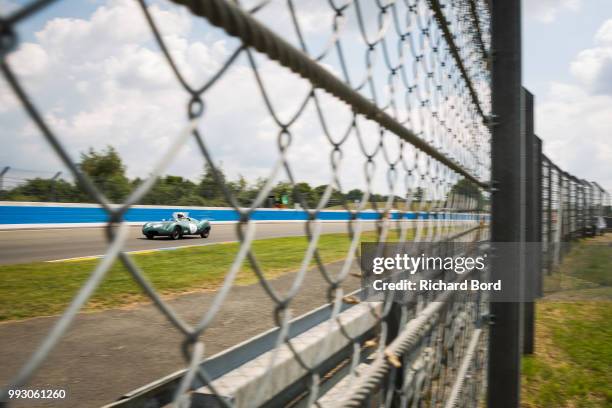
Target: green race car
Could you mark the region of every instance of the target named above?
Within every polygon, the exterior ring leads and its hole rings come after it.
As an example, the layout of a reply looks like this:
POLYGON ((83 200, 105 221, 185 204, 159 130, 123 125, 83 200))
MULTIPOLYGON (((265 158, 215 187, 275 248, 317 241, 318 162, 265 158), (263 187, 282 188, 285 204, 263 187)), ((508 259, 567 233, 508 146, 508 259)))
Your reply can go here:
POLYGON ((209 236, 211 228, 209 221, 205 220, 197 220, 188 216, 188 213, 178 212, 172 214, 172 220, 157 222, 148 222, 143 225, 142 232, 146 237, 148 239, 152 239, 156 236, 167 236, 175 240, 181 238, 185 235, 199 235, 203 238, 207 238, 209 236))

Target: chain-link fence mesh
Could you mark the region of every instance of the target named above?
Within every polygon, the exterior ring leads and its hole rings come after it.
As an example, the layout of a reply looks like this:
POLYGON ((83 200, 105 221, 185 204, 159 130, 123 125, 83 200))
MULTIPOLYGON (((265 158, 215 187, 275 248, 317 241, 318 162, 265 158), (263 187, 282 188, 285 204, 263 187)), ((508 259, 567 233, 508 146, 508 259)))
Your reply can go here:
MULTIPOLYGON (((479 214, 489 206, 486 189, 490 166, 489 12, 487 0, 326 1, 316 2, 317 24, 327 24, 327 38, 320 50, 315 51, 302 21, 310 10, 301 2, 243 4, 226 0, 175 1, 240 42, 205 83, 193 84, 175 59, 157 19, 143 0, 139 1, 142 13, 177 82, 188 98, 183 129, 153 165, 150 177, 133 190, 120 206, 113 206, 70 156, 61 135, 56 133, 25 89, 11 63, 11 53, 19 47, 18 27, 53 1, 35 1, 0 19, 2 74, 36 127, 82 188, 104 209, 108 216, 106 253, 54 327, 7 388, 23 387, 50 354, 115 261, 120 262, 165 317, 184 337, 181 347, 187 368, 172 396, 179 405, 190 405, 193 386, 198 382, 222 406, 260 406, 275 397, 277 382, 284 374, 274 368, 286 351, 307 379, 301 401, 307 404, 357 406, 368 404, 410 406, 477 406, 483 390, 486 301, 482 298, 458 300, 450 291, 437 297, 426 293, 406 303, 396 302, 390 297, 381 302, 356 304, 372 317, 366 338, 347 329, 342 307, 360 302, 342 286, 358 265, 363 226, 361 217, 377 184, 389 188, 386 203, 370 203, 377 215, 376 242, 386 242, 392 234, 397 241, 487 241, 486 218, 479 214), (249 207, 242 207, 221 176, 215 179, 226 200, 241 217, 235 228, 241 246, 213 302, 195 325, 185 322, 160 295, 133 258, 123 251, 127 228, 122 218, 151 188, 189 138, 194 139, 205 162, 215 170, 217 165, 207 137, 207 108, 217 102, 207 97, 211 88, 223 81, 238 64, 248 67, 276 132, 276 161, 270 166, 267 181, 249 207), (326 142, 315 149, 327 157, 328 186, 316 206, 312 206, 294 189, 296 200, 308 215, 303 230, 308 246, 289 291, 277 292, 251 247, 258 225, 250 219, 271 192, 274 180, 284 176, 294 188, 297 183, 290 158, 296 122, 311 107, 326 142), (275 306, 271 312, 280 331, 255 389, 236 397, 222 379, 212 379, 200 364, 206 357, 207 329, 222 307, 244 262, 250 266, 275 306), (321 223, 319 215, 335 190, 343 191, 342 167, 361 173, 367 188, 357 208, 341 203, 350 216, 346 226, 349 249, 338 271, 332 271, 319 250, 321 223), (299 292, 307 273, 319 273, 327 283, 326 296, 332 311, 316 356, 306 358, 289 334, 292 301, 299 292), (296 111, 290 113, 276 103, 259 69, 262 60, 271 60, 309 82, 310 88, 301 98, 296 111), (341 334, 341 343, 352 348, 341 392, 323 394, 320 387, 327 377, 318 369, 332 353, 332 332, 341 334), (343 131, 327 115, 322 100, 331 96, 342 102, 353 118, 343 131), (258 20, 258 16, 274 6, 282 10, 283 28, 292 30, 295 41, 258 20), (352 142, 357 149, 347 151, 352 142)), ((576 230, 574 181, 562 181, 559 207, 573 215, 559 218, 563 235, 576 230)), ((244 143, 255 143, 247 134, 244 143)))
POLYGON ((585 236, 594 236, 604 232, 607 228, 605 219, 606 209, 609 205, 609 193, 596 183, 580 179, 562 170, 547 157, 543 154, 541 162, 542 170, 541 176, 542 194, 540 198, 542 203, 542 212, 541 217, 542 233, 543 266, 549 275, 561 261, 564 255, 570 250, 572 241, 585 236))

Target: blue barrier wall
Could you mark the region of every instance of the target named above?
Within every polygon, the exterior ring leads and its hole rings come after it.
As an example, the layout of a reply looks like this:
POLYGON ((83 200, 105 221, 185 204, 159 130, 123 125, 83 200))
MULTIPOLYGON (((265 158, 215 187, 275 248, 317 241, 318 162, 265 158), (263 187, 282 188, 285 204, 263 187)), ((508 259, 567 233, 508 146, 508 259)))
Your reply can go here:
MULTIPOLYGON (((2 204, 0 208, 0 224, 54 224, 77 223, 103 223, 108 221, 107 214, 100 208, 95 206, 63 205, 35 205, 18 205, 2 204)), ((125 215, 125 222, 138 222, 157 221, 171 218, 172 212, 189 212, 190 216, 197 219, 207 219, 214 222, 236 222, 239 218, 237 212, 230 208, 178 208, 147 206, 131 207, 125 215)), ((290 221, 307 220, 307 213, 302 210, 257 209, 251 219, 258 221, 290 221)), ((349 220, 349 213, 345 211, 321 211, 318 218, 322 220, 333 221, 349 220)), ((365 220, 376 220, 379 216, 375 211, 364 211, 359 214, 358 218, 365 220)), ((452 219, 466 219, 474 216, 465 214, 452 214, 452 219)), ((419 213, 422 219, 436 218, 437 214, 419 213)), ((416 213, 408 213, 403 216, 407 219, 416 219, 416 213)), ((397 220, 399 213, 391 213, 392 218, 397 220)))

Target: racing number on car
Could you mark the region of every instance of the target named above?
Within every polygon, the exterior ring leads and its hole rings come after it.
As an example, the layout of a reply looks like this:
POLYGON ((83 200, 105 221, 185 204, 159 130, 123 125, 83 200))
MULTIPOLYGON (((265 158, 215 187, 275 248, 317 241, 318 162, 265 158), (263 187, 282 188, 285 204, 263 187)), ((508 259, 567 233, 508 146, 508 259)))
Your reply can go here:
POLYGON ((195 234, 197 231, 197 227, 196 223, 192 222, 190 222, 189 225, 189 229, 191 234, 195 234))

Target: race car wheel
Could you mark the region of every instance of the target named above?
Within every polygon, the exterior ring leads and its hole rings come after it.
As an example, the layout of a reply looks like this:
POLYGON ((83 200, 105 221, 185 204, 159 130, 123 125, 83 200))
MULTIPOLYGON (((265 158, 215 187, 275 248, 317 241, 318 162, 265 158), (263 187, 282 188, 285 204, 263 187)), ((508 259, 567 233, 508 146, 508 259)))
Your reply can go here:
POLYGON ((146 234, 146 238, 150 240, 154 238, 154 235, 152 234, 146 234))
POLYGON ((173 233, 169 236, 174 240, 177 240, 181 238, 182 237, 182 233, 181 228, 177 226, 172 232, 173 233))
POLYGON ((209 236, 210 232, 210 228, 207 228, 199 235, 203 238, 207 238, 209 236))

